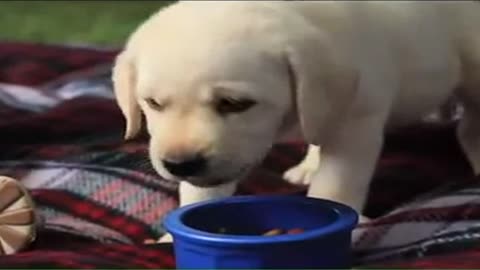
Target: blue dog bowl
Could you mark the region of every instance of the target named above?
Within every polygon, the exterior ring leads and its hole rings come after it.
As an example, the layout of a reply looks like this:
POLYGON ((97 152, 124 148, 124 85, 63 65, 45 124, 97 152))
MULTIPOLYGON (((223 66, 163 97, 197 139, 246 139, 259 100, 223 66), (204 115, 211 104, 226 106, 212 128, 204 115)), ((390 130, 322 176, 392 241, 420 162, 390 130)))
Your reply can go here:
POLYGON ((255 269, 278 268, 300 269, 325 268, 349 268, 351 264, 351 254, 350 249, 352 232, 358 221, 358 214, 349 207, 335 202, 298 196, 238 196, 198 203, 179 208, 169 213, 164 222, 165 229, 173 235, 177 269, 193 268, 212 269, 255 269), (301 228, 306 232, 297 234, 269 236, 261 235, 274 228, 288 229, 301 228), (227 229, 229 233, 223 234, 218 232, 223 228, 227 229))

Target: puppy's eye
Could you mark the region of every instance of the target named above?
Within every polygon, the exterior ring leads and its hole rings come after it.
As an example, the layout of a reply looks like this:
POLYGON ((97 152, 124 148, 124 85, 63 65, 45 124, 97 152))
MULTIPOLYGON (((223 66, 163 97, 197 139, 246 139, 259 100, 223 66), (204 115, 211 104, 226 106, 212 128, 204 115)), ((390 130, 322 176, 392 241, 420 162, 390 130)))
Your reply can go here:
POLYGON ((240 113, 245 111, 249 109, 256 104, 256 102, 252 100, 248 99, 241 99, 235 100, 237 99, 223 98, 219 98, 216 102, 215 107, 218 113, 223 114, 236 113, 240 113))
POLYGON ((155 110, 160 111, 164 109, 165 108, 165 104, 161 104, 159 103, 155 100, 151 98, 146 98, 148 99, 145 99, 146 104, 152 109, 155 110))

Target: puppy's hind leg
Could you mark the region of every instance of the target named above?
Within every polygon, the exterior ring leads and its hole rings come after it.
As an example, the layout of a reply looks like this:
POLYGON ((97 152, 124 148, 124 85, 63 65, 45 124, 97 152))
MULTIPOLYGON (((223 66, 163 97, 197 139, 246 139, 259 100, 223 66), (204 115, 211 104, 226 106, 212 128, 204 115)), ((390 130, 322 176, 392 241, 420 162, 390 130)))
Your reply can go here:
POLYGON ((304 158, 300 163, 293 167, 289 169, 283 174, 283 178, 287 181, 293 184, 298 185, 309 185, 313 174, 317 169, 319 165, 320 161, 320 147, 313 145, 309 145, 307 152, 304 158))
POLYGON ((474 171, 475 175, 480 175, 480 37, 473 40, 465 51, 462 61, 464 74, 463 75, 463 84, 458 94, 464 108, 464 113, 457 130, 457 135, 460 143, 474 171))

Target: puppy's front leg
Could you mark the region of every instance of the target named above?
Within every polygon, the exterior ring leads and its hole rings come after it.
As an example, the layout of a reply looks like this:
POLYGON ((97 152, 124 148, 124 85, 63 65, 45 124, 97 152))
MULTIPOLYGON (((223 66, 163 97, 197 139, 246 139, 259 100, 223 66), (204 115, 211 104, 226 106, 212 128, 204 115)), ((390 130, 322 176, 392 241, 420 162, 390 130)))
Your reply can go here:
MULTIPOLYGON (((235 181, 213 187, 209 187, 205 188, 195 186, 187 182, 181 181, 179 187, 180 207, 199 202, 212 199, 216 199, 226 197, 233 195, 237 187, 238 181, 235 181)), ((157 242, 160 243, 166 243, 173 242, 173 239, 171 235, 167 233, 160 238, 157 242)))
POLYGON ((341 128, 334 134, 329 142, 322 146, 322 162, 320 162, 318 169, 313 178, 308 191, 308 196, 318 198, 330 199, 348 205, 361 213, 368 193, 369 186, 383 142, 383 122, 380 117, 367 116, 360 119, 356 118, 343 123, 341 128))

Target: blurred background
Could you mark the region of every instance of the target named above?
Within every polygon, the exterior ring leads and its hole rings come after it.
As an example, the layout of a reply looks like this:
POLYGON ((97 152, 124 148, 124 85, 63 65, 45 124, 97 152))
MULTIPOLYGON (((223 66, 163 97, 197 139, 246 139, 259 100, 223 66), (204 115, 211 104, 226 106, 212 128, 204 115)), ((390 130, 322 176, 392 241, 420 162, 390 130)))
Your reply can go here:
POLYGON ((175 1, 138 1, 133 0, 129 1, 0 1, 0 40, 55 44, 88 45, 111 47, 121 46, 130 33, 144 20, 160 8, 175 1))

